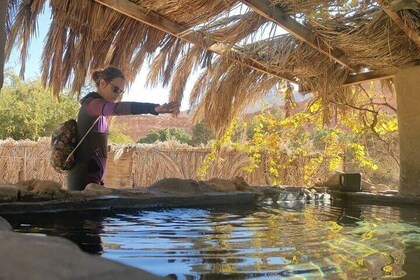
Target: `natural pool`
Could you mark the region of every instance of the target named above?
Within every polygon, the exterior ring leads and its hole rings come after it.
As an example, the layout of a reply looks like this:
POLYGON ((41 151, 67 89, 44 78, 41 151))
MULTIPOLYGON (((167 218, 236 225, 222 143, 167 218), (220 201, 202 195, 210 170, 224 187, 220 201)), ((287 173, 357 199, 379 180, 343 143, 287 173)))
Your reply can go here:
POLYGON ((420 275, 420 207, 398 207, 352 204, 335 201, 331 204, 281 205, 269 204, 245 207, 183 208, 113 211, 106 210, 96 211, 3 215, 17 232, 53 235, 67 238, 78 244, 84 251, 146 270, 160 276, 170 275, 173 279, 366 279, 376 277, 415 279, 420 275))

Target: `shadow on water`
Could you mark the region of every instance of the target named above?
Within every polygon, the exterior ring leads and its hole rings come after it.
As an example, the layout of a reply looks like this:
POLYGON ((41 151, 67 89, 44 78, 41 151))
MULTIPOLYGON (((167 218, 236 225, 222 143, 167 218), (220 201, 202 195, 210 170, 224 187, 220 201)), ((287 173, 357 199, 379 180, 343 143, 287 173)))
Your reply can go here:
POLYGON ((100 235, 103 234, 103 217, 108 214, 95 211, 84 212, 34 213, 30 213, 18 215, 3 215, 10 223, 16 232, 46 235, 57 236, 65 238, 75 243, 84 251, 91 254, 101 255, 103 252, 102 241, 100 235))
POLYGON ((16 215, 3 215, 18 232, 52 235, 66 238, 76 243, 83 251, 147 270, 160 276, 168 276, 172 279, 294 279, 362 279, 380 277, 415 279, 420 273, 418 262, 420 255, 420 209, 351 204, 334 201, 330 204, 297 204, 289 205, 274 204, 251 207, 238 206, 209 208, 169 208, 140 210, 68 212, 16 215))

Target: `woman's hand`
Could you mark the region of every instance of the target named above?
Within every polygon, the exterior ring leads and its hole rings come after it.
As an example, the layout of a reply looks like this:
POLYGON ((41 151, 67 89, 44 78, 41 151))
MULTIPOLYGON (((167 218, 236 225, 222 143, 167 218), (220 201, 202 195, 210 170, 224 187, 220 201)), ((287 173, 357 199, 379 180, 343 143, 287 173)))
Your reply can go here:
POLYGON ((156 112, 159 113, 173 113, 178 111, 180 107, 180 104, 177 102, 171 101, 171 102, 156 106, 155 109, 156 112))

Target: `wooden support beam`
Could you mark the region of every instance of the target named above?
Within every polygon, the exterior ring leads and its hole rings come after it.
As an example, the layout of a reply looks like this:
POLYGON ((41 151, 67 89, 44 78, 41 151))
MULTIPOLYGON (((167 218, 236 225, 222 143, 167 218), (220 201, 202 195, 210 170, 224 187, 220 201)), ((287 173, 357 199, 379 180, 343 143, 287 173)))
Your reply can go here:
POLYGON ((140 6, 130 1, 112 0, 93 0, 96 2, 150 26, 151 26, 171 35, 208 50, 212 51, 233 61, 242 65, 276 77, 285 80, 292 82, 296 82, 294 77, 292 75, 284 73, 277 73, 268 67, 237 52, 233 51, 228 47, 221 43, 216 41, 212 38, 203 34, 187 28, 175 22, 173 22, 158 14, 151 11, 146 10, 140 6))
POLYGON ((248 6, 256 12, 262 16, 275 23, 290 33, 298 39, 305 42, 317 50, 326 55, 343 66, 347 68, 353 72, 357 72, 354 66, 351 66, 347 58, 341 51, 336 49, 332 49, 322 41, 318 39, 316 35, 309 29, 301 24, 285 13, 284 14, 283 10, 275 6, 270 5, 269 1, 265 0, 239 0, 248 6))
MULTIPOLYGON (((397 12, 396 12, 389 6, 385 5, 385 3, 381 0, 377 0, 377 2, 380 6, 383 11, 389 16, 394 23, 398 25, 398 26, 412 41, 416 43, 419 48, 420 46, 420 34, 406 25, 397 12)), ((419 5, 419 2, 415 4, 419 5)))
POLYGON ((375 80, 387 79, 392 78, 395 76, 398 70, 397 68, 389 67, 391 68, 387 68, 359 74, 349 76, 345 83, 344 82, 343 86, 349 86, 375 80))

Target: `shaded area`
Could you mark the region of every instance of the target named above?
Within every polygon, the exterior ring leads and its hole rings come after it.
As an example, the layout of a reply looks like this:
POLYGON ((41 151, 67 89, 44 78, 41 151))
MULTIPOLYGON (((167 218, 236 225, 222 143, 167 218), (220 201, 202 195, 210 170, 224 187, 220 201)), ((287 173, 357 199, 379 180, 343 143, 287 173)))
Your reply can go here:
POLYGON ((7 218, 16 232, 28 232, 36 234, 42 234, 63 237, 75 243, 84 251, 91 254, 101 255, 103 252, 102 241, 100 237, 100 234, 104 233, 102 222, 107 213, 99 211, 92 211, 88 212, 63 212, 57 213, 29 214, 12 216, 10 220, 7 218))

